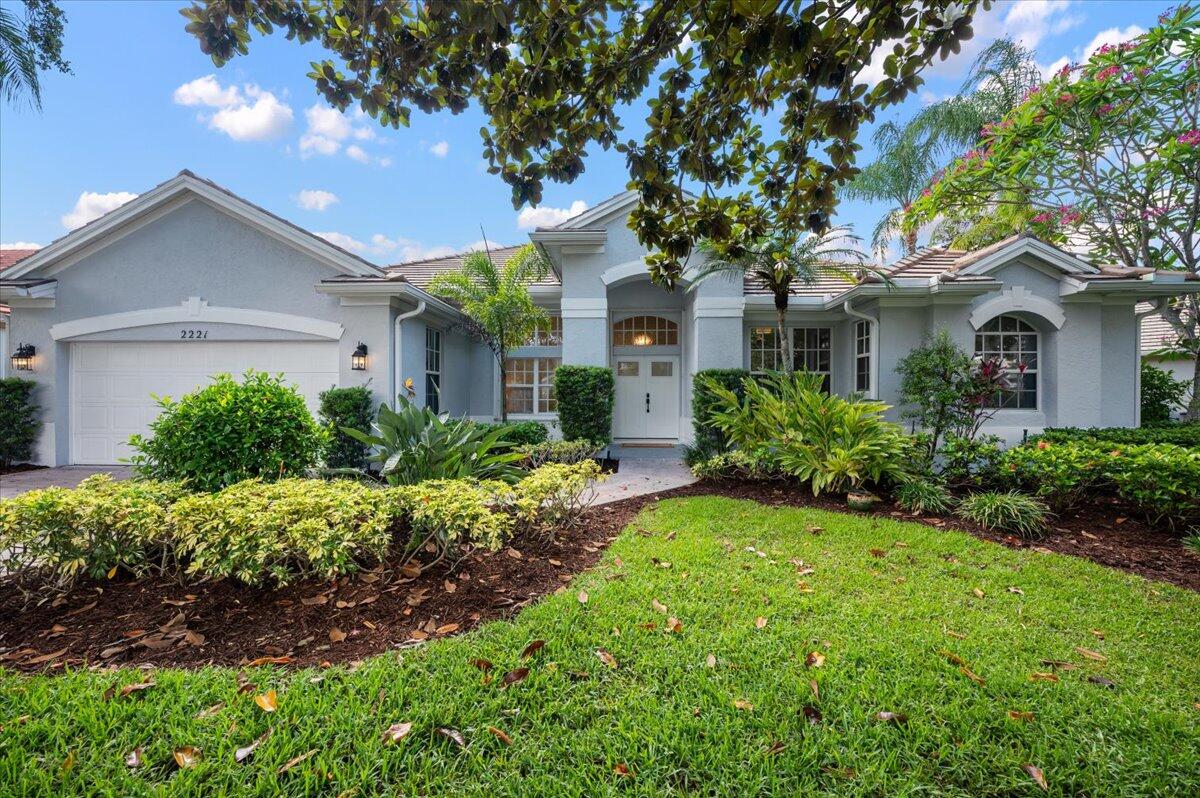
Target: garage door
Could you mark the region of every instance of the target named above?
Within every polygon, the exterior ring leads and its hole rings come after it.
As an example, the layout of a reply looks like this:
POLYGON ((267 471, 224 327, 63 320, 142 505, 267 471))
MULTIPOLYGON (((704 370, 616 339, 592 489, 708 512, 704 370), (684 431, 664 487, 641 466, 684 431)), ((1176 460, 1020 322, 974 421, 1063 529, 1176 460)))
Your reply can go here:
POLYGON ((159 410, 151 394, 178 397, 209 382, 211 375, 223 372, 239 375, 249 368, 273 373, 282 372, 305 398, 310 410, 316 414, 319 393, 338 382, 338 345, 333 342, 199 342, 111 343, 76 343, 71 345, 71 462, 77 464, 113 464, 132 454, 126 442, 133 433, 145 433, 159 410))

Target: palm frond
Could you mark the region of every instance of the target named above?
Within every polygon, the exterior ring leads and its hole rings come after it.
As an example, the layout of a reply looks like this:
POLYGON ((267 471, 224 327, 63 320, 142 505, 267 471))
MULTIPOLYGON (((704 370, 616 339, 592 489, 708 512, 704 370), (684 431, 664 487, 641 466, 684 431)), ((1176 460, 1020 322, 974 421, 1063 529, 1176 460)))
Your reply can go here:
POLYGON ((23 95, 28 94, 31 106, 41 110, 41 97, 36 50, 28 37, 26 29, 12 12, 0 4, 0 95, 11 104, 16 104, 23 95))

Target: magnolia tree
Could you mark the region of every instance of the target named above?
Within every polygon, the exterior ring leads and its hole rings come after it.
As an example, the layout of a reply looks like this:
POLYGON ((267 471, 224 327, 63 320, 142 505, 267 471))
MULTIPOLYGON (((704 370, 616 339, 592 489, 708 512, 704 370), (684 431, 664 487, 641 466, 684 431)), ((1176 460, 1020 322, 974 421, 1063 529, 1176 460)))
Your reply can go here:
MULTIPOLYGON (((1035 89, 997 125, 984 127, 978 146, 954 162, 913 205, 907 223, 925 223, 947 208, 984 215, 995 211, 997 202, 1027 203, 1033 207, 1031 230, 1049 241, 1086 245, 1095 260, 1136 268, 1182 270, 1200 275, 1200 9, 1185 5, 1164 14, 1156 27, 1131 42, 1099 48, 1084 65, 1067 65, 1039 89, 1035 89)), ((1200 303, 1194 295, 1169 302, 1163 312, 1178 336, 1179 345, 1196 356, 1193 396, 1188 414, 1200 419, 1200 303)))
POLYGON ((921 84, 920 72, 933 60, 959 52, 961 41, 970 37, 972 13, 991 0, 676 0, 652 3, 637 0, 479 0, 466 2, 397 0, 196 0, 183 11, 190 31, 218 66, 248 51, 253 37, 279 31, 298 44, 315 43, 333 57, 314 62, 309 76, 329 103, 342 111, 354 104, 387 126, 407 125, 412 111, 460 113, 472 105, 482 111, 481 148, 490 170, 511 187, 514 208, 541 202, 544 181, 571 182, 583 172, 589 148, 614 148, 625 158, 629 187, 642 195, 629 223, 649 251, 651 274, 666 287, 675 284, 696 241, 713 241, 723 257, 736 258, 773 231, 826 231, 837 206, 836 189, 854 176, 857 132, 883 106, 903 100, 921 84), (868 66, 881 68, 883 78, 869 81, 861 74, 868 66), (640 133, 630 136, 623 127, 631 119, 640 133))

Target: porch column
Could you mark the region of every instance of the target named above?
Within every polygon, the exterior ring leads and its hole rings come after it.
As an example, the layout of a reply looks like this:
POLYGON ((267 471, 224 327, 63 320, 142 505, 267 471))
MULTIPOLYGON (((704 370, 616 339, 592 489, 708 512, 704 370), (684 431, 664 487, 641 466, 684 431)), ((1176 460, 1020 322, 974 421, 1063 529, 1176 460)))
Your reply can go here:
POLYGON ((563 298, 561 302, 563 333, 562 361, 567 365, 585 365, 608 366, 608 310, 606 297, 590 297, 586 298, 563 298))

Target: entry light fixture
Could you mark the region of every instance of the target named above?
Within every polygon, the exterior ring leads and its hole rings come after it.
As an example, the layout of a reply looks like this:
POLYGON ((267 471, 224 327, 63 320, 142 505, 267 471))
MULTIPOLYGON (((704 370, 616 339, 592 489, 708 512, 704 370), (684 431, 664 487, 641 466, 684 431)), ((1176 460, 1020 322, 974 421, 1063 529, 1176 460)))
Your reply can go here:
POLYGON ((648 346, 652 345, 653 341, 652 337, 646 333, 637 333, 633 339, 633 345, 638 346, 648 346))
POLYGON ((351 357, 351 366, 352 370, 363 371, 367 369, 367 362, 368 348, 364 343, 359 342, 351 357))
POLYGON ((13 370, 32 371, 36 349, 34 345, 22 343, 18 345, 11 356, 11 361, 13 370))

